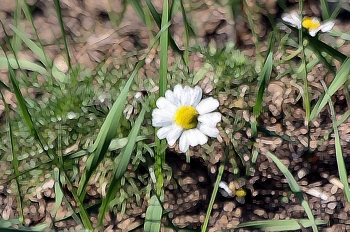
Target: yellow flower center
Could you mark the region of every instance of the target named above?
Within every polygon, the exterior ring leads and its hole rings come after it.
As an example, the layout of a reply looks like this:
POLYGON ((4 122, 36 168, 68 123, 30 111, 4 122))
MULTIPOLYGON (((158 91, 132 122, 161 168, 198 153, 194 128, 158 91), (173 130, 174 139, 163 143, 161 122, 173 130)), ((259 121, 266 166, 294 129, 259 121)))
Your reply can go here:
POLYGON ((176 123, 180 126, 186 130, 191 129, 196 127, 198 123, 198 115, 199 115, 196 109, 192 106, 181 106, 177 111, 174 118, 176 123))
POLYGON ((302 26, 305 28, 309 30, 313 30, 317 29, 321 25, 320 21, 316 18, 306 17, 304 17, 302 21, 302 26))
POLYGON ((243 189, 238 189, 236 192, 236 196, 238 197, 242 197, 246 196, 246 191, 243 189))

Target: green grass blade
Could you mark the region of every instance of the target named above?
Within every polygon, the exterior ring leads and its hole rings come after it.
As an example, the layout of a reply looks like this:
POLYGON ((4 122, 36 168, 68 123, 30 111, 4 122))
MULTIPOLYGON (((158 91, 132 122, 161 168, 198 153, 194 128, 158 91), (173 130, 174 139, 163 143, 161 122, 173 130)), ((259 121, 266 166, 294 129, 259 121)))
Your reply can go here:
POLYGON ((325 95, 323 95, 323 97, 319 99, 317 103, 313 109, 310 116, 310 121, 312 121, 321 111, 331 97, 338 89, 342 87, 349 77, 350 71, 349 66, 350 68, 350 59, 348 58, 347 58, 339 70, 334 78, 334 79, 328 88, 325 95))
MULTIPOLYGON (((25 100, 19 88, 14 71, 11 67, 10 63, 9 65, 8 63, 9 78, 11 83, 13 87, 13 91, 16 97, 20 110, 25 121, 31 133, 38 142, 40 144, 41 148, 45 150, 41 140, 32 120, 32 118, 30 114, 26 105, 25 100)), ((55 158, 53 157, 49 157, 53 159, 55 158)))
POLYGON ((138 136, 141 125, 144 120, 144 116, 146 111, 146 107, 143 107, 128 137, 128 143, 123 149, 120 155, 120 161, 114 175, 107 192, 106 197, 102 200, 102 204, 99 212, 98 221, 100 226, 102 226, 103 221, 105 214, 108 210, 109 203, 114 199, 116 191, 117 191, 120 185, 120 179, 123 177, 128 165, 130 162, 131 156, 133 153, 134 147, 137 141, 137 136, 138 136))
MULTIPOLYGON (((161 47, 160 54, 160 75, 159 88, 160 88, 159 92, 159 96, 164 96, 164 94, 167 88, 168 58, 168 47, 169 35, 169 31, 168 29, 163 32, 160 38, 160 49, 161 47)), ((169 18, 169 9, 168 0, 164 0, 163 7, 162 23, 161 28, 162 28, 168 24, 169 18)))
MULTIPOLYGON (((168 52, 169 32, 167 28, 160 38, 160 68, 159 73, 160 77, 159 84, 159 97, 163 97, 167 88, 168 60, 168 52)), ((155 141, 156 145, 155 167, 156 183, 156 191, 158 196, 162 195, 164 182, 163 177, 163 167, 165 160, 166 151, 162 149, 164 146, 165 141, 160 141, 156 135, 155 141)), ((168 0, 163 0, 163 12, 162 17, 161 28, 164 28, 169 22, 169 5, 168 0)))
MULTIPOLYGON (((20 38, 19 39, 18 35, 14 34, 11 40, 11 46, 14 50, 16 54, 19 52, 22 46, 20 38)), ((14 12, 14 16, 15 26, 18 27, 19 27, 20 23, 19 23, 21 19, 21 8, 17 0, 16 3, 16 7, 14 12)))
POLYGON ((70 70, 71 68, 71 63, 69 51, 68 46, 66 33, 64 27, 63 19, 60 5, 60 1, 58 0, 54 0, 55 9, 57 14, 58 19, 60 28, 62 34, 64 46, 65 51, 66 53, 68 66, 70 70))
POLYGON ((305 39, 306 37, 309 42, 309 44, 313 51, 319 51, 320 49, 324 52, 325 52, 334 58, 342 62, 344 62, 347 57, 347 56, 330 46, 321 41, 316 38, 311 36, 307 33, 303 33, 303 36, 305 39))
MULTIPOLYGON (((324 43, 316 38, 311 36, 307 33, 303 32, 303 38, 308 40, 310 46, 314 52, 319 51, 321 48, 323 53, 324 52, 331 56, 339 61, 344 62, 347 57, 347 56, 330 46, 324 43)), ((296 28, 287 24, 286 24, 291 30, 297 33, 300 31, 296 28)))
POLYGON ((115 138, 117 132, 117 128, 123 112, 125 101, 131 85, 136 75, 139 70, 144 64, 145 60, 143 58, 136 66, 134 70, 126 84, 118 97, 116 101, 113 105, 104 122, 93 146, 92 149, 93 152, 88 159, 86 164, 86 168, 79 183, 78 192, 77 192, 81 200, 83 200, 85 195, 85 191, 84 190, 90 178, 104 157, 107 151, 110 144, 111 140, 115 138))
POLYGON ((323 20, 326 20, 330 18, 330 11, 328 6, 328 2, 325 0, 320 0, 321 11, 323 20))
MULTIPOLYGON (((149 9, 152 16, 159 28, 162 28, 161 23, 161 16, 157 11, 150 0, 146 0, 146 3, 149 9)), ((183 56, 183 52, 177 45, 171 35, 169 35, 169 44, 172 49, 182 56, 183 56)))
POLYGON ((58 168, 54 168, 53 172, 53 176, 55 183, 54 182, 55 198, 55 206, 52 213, 53 218, 56 218, 56 215, 58 210, 62 203, 64 194, 63 193, 62 189, 60 188, 59 181, 60 181, 59 176, 59 170, 58 168))
POLYGON ((147 207, 144 226, 144 231, 147 232, 155 232, 160 231, 161 225, 162 212, 163 213, 162 207, 157 197, 158 196, 153 195, 150 200, 150 203, 148 207, 147 207))
POLYGON ((13 164, 14 172, 16 176, 15 180, 17 188, 17 202, 18 206, 19 220, 22 224, 24 223, 23 208, 22 204, 23 200, 21 193, 19 179, 18 180, 19 174, 19 164, 18 159, 17 152, 14 151, 14 138, 12 128, 10 115, 10 111, 8 105, 2 92, 0 92, 5 107, 6 123, 8 128, 9 128, 8 132, 8 136, 10 144, 10 151, 12 155, 13 159, 12 158, 13 164))
MULTIPOLYGON (((221 164, 219 168, 218 174, 211 197, 204 222, 201 231, 203 232, 207 231, 207 226, 208 228, 209 221, 213 206, 215 201, 219 186, 224 170, 226 162, 226 158, 225 159, 221 164)), ((225 157, 227 157, 228 157, 229 149, 228 145, 227 147, 226 145, 225 152, 225 157)))
POLYGON ((299 186, 290 172, 284 165, 276 156, 269 152, 265 154, 272 159, 276 165, 284 175, 288 181, 289 185, 291 189, 296 195, 299 199, 301 203, 301 204, 304 208, 309 220, 310 220, 311 226, 314 232, 318 231, 317 227, 315 223, 315 220, 310 207, 308 203, 304 198, 301 192, 301 190, 299 186))
MULTIPOLYGON (((77 192, 81 199, 83 199, 85 195, 85 188, 92 174, 96 169, 99 164, 103 158, 109 146, 112 139, 114 139, 116 133, 116 129, 119 123, 128 91, 135 76, 144 63, 146 59, 142 59, 136 66, 128 81, 125 86, 123 90, 116 101, 113 105, 103 124, 94 144, 90 150, 92 153, 89 158, 87 164, 88 169, 86 168, 84 173, 82 174, 82 178, 79 183, 78 192, 77 192)), ((169 23, 157 33, 155 40, 149 47, 148 51, 145 56, 146 58, 153 47, 164 31, 167 30, 170 25, 169 23)))
MULTIPOLYGON (((330 95, 328 98, 328 103, 329 105, 332 118, 333 129, 334 133, 335 141, 335 145, 336 157, 339 175, 340 176, 340 180, 344 186, 344 189, 343 189, 345 197, 350 204, 350 192, 349 188, 348 177, 345 163, 343 155, 342 150, 339 133, 337 123, 336 116, 333 104, 330 95)), ((322 84, 323 84, 324 88, 326 88, 324 81, 322 84)))
POLYGON ((187 19, 187 15, 184 7, 183 0, 180 0, 179 5, 180 3, 180 8, 182 15, 185 31, 185 37, 184 48, 185 46, 184 55, 183 54, 186 67, 188 67, 189 63, 189 39, 190 37, 195 35, 195 34, 187 19))
MULTIPOLYGON (((290 231, 302 229, 302 227, 306 228, 311 226, 311 221, 307 219, 299 219, 301 220, 293 219, 288 219, 286 220, 271 220, 255 221, 242 223, 238 225, 235 229, 242 228, 252 228, 267 231, 290 231)), ((322 225, 327 223, 327 221, 321 220, 315 220, 316 225, 322 225)))
POLYGON ((141 1, 135 0, 128 0, 128 2, 130 2, 136 14, 141 18, 143 22, 146 22, 146 20, 144 12, 141 5, 141 1))
POLYGON ((13 25, 9 25, 10 28, 14 31, 16 35, 18 35, 21 39, 28 47, 33 53, 37 55, 40 61, 44 64, 46 68, 51 68, 52 66, 52 62, 45 54, 44 50, 42 49, 26 36, 19 30, 14 26, 13 25))
POLYGON ((19 68, 39 73, 45 75, 49 75, 49 74, 46 69, 39 65, 32 62, 26 60, 17 60, 13 58, 8 58, 8 59, 4 57, 0 57, 0 69, 6 69, 8 68, 8 64, 10 64, 13 69, 19 69, 19 68), (18 63, 16 62, 18 61, 18 63), (19 64, 19 67, 18 66, 19 64))
POLYGON ((40 41, 40 39, 36 30, 31 12, 30 11, 28 5, 25 0, 18 0, 21 6, 25 16, 28 21, 29 21, 36 36, 36 42, 37 40, 39 44, 39 48, 35 43, 33 46, 34 46, 34 50, 31 49, 26 42, 27 41, 29 40, 31 42, 23 33, 21 38, 20 34, 19 36, 27 45, 39 58, 46 68, 50 68, 52 67, 52 63, 51 59, 47 57, 43 51, 44 51, 43 47, 40 41), (38 47, 38 48, 35 48, 35 46, 38 47), (36 52, 37 50, 38 54, 36 52), (40 55, 40 56, 38 55, 39 53, 40 55))

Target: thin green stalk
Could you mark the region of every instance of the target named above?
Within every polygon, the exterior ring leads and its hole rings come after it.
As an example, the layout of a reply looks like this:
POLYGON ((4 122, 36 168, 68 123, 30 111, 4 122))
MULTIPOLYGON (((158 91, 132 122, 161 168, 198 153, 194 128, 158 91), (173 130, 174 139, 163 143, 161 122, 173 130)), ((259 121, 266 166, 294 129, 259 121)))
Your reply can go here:
MULTIPOLYGON (((160 69, 159 73, 160 77, 159 84, 159 97, 163 97, 167 88, 168 53, 169 32, 167 28, 160 38, 160 69)), ((156 136, 156 145, 155 168, 155 172, 157 180, 156 181, 156 192, 158 197, 162 200, 161 194, 162 196, 164 182, 163 177, 163 167, 165 160, 166 151, 161 148, 164 147, 165 141, 160 141, 156 136)), ((168 24, 169 20, 169 4, 168 0, 164 0, 163 5, 163 11, 162 15, 161 28, 168 24)))
POLYGON ((18 207, 19 219, 20 223, 24 224, 24 219, 22 202, 23 199, 21 193, 19 181, 18 176, 19 178, 19 164, 17 154, 18 153, 14 151, 14 140, 11 123, 11 119, 9 113, 9 109, 8 104, 7 104, 2 92, 0 91, 1 96, 5 107, 6 121, 7 127, 9 128, 8 133, 8 137, 10 141, 10 151, 12 155, 13 164, 14 172, 16 176, 15 180, 18 192, 17 195, 17 201, 18 207))
POLYGON ((68 46, 66 33, 64 28, 64 24, 59 0, 54 0, 55 9, 57 14, 58 19, 60 28, 62 35, 63 39, 64 47, 66 53, 69 70, 71 70, 71 61, 68 46))
POLYGON ((221 164, 219 168, 218 174, 214 187, 209 204, 206 214, 205 220, 204 221, 203 226, 201 231, 204 232, 208 231, 207 230, 208 225, 210 217, 215 200, 218 191, 219 185, 219 184, 221 180, 225 166, 227 157, 229 152, 229 148, 230 147, 226 146, 225 151, 225 157, 224 161, 221 164))
MULTIPOLYGON (((301 70, 300 74, 302 78, 304 85, 303 103, 305 108, 306 119, 305 119, 304 123, 306 124, 308 135, 308 144, 307 149, 309 149, 310 145, 309 129, 310 121, 311 108, 310 103, 310 96, 307 77, 307 71, 306 64, 305 59, 306 61, 305 55, 305 51, 303 37, 303 32, 301 27, 299 30, 299 45, 301 49, 301 70)), ((301 15, 303 8, 303 1, 299 1, 299 9, 301 15)))
POLYGON ((243 1, 243 2, 247 10, 246 14, 247 14, 249 26, 251 29, 252 34, 254 39, 254 42, 253 40, 256 50, 256 54, 258 58, 257 60, 259 60, 259 64, 262 64, 263 59, 260 48, 259 37, 255 31, 255 29, 254 31, 255 26, 252 15, 250 9, 250 8, 246 0, 243 1))
MULTIPOLYGON (((350 194, 347 171, 343 155, 338 128, 337 124, 336 115, 332 101, 330 97, 328 99, 328 104, 331 112, 333 128, 335 141, 336 158, 340 180, 344 186, 343 190, 344 192, 345 197, 347 200, 349 204, 350 202, 350 194)), ((327 89, 326 85, 323 80, 322 82, 321 82, 325 90, 325 91, 327 95, 327 89)))

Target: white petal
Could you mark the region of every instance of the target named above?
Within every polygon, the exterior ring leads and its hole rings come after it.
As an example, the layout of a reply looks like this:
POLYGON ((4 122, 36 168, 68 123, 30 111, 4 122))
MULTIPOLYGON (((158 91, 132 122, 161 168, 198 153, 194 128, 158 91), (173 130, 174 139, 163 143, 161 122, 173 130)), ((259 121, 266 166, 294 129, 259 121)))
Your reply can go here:
POLYGON ((157 132, 157 136, 159 139, 163 139, 167 137, 166 136, 170 133, 171 130, 172 132, 173 125, 171 125, 164 127, 160 128, 157 132))
POLYGON ((160 127, 167 126, 172 124, 174 120, 174 113, 173 113, 169 111, 157 109, 154 109, 152 113, 152 126, 155 127, 160 127))
POLYGON ((183 133, 182 134, 179 141, 179 147, 181 151, 181 152, 185 153, 188 150, 189 146, 189 141, 187 137, 187 133, 185 133, 186 131, 183 133))
POLYGON ((326 32, 330 31, 333 27, 335 23, 334 21, 327 21, 329 22, 324 22, 320 25, 319 30, 323 31, 321 32, 326 32))
POLYGON ((309 34, 313 37, 315 36, 320 29, 320 27, 318 27, 318 28, 313 30, 309 30, 309 34))
POLYGON ((197 138, 197 144, 195 145, 205 145, 203 144, 207 143, 208 139, 208 137, 201 132, 201 131, 196 128, 191 130, 194 131, 191 133, 195 134, 193 136, 197 138))
POLYGON ((182 94, 183 90, 182 86, 179 84, 177 84, 174 88, 174 97, 179 100, 180 104, 181 102, 182 94))
POLYGON ((221 114, 218 112, 212 112, 214 113, 210 113, 202 115, 201 114, 198 118, 198 121, 202 123, 211 127, 215 127, 218 122, 220 122, 221 118, 221 114))
POLYGON ((215 127, 211 127, 201 123, 199 124, 198 124, 197 128, 204 134, 210 137, 216 138, 218 136, 219 132, 219 130, 215 127))
POLYGON ((172 126, 172 130, 170 131, 166 137, 167 141, 169 145, 169 146, 173 146, 178 138, 179 138, 183 131, 183 128, 174 123, 172 126))
POLYGON ((214 111, 219 105, 219 101, 211 97, 204 99, 196 106, 196 109, 200 115, 208 113, 214 111))
POLYGON ((222 181, 218 183, 220 184, 217 186, 225 191, 225 193, 223 194, 226 198, 227 196, 231 196, 233 195, 232 192, 226 182, 222 181))
POLYGON ((288 14, 287 13, 283 13, 281 17, 283 21, 284 21, 292 25, 297 27, 299 30, 301 27, 301 21, 300 17, 298 13, 294 11, 293 11, 288 14))
POLYGON ((176 106, 172 104, 172 102, 167 99, 163 97, 161 97, 157 100, 156 104, 159 109, 162 109, 173 112, 175 115, 175 113, 177 109, 177 107, 176 106))
POLYGON ((180 100, 177 98, 175 96, 173 92, 174 91, 168 90, 165 93, 165 98, 169 101, 174 105, 178 107, 180 104, 180 100))
POLYGON ((199 143, 198 139, 197 139, 195 131, 192 129, 185 131, 187 135, 187 138, 191 147, 192 145, 193 147, 198 145, 199 143))
POLYGON ((183 90, 182 89, 181 101, 181 105, 188 106, 192 105, 191 104, 191 99, 193 90, 188 86, 185 86, 183 90))
POLYGON ((195 88, 193 90, 191 100, 191 105, 195 107, 197 106, 200 101, 202 97, 202 90, 199 86, 195 86, 195 88))

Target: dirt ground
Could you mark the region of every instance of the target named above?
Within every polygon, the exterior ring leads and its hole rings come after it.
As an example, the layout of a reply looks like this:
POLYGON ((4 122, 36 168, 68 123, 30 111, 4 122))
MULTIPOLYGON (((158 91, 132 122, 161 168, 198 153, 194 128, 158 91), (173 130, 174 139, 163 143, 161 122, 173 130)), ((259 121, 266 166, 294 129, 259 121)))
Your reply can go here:
MULTIPOLYGON (((264 127, 281 135, 288 135, 294 143, 287 142, 280 138, 273 138, 261 133, 257 139, 259 153, 254 172, 246 178, 247 194, 244 204, 235 198, 226 198, 219 195, 215 202, 210 223, 210 231, 232 228, 242 222, 270 219, 306 218, 305 212, 294 194, 289 191, 288 184, 283 175, 264 154, 267 150, 273 152, 282 160, 296 178, 317 219, 329 220, 330 224, 319 228, 323 231, 350 231, 349 206, 344 197, 337 170, 330 114, 327 110, 323 111, 311 126, 310 143, 311 151, 306 152, 307 140, 307 130, 304 124, 305 114, 301 100, 296 100, 298 96, 296 88, 287 76, 277 80, 272 80, 267 89, 265 103, 268 110, 259 118, 264 127), (330 133, 329 139, 323 138, 330 133)), ((121 64, 123 58, 130 54, 137 54, 138 49, 146 49, 149 43, 148 29, 135 14, 129 5, 117 31, 113 27, 107 12, 113 9, 115 18, 122 13, 121 1, 89 0, 79 1, 61 0, 63 11, 63 19, 67 27, 73 62, 82 64, 86 67, 92 68, 105 59, 116 67, 121 64)), ((180 186, 176 188, 171 184, 166 187, 164 208, 172 211, 169 215, 175 226, 199 229, 203 223, 219 165, 223 158, 223 151, 217 151, 217 155, 205 162, 195 149, 191 153, 191 162, 187 163, 184 155, 169 151, 167 155, 167 162, 180 186)), ((198 7, 189 14, 198 37, 197 42, 205 45, 211 40, 215 40, 218 47, 223 47, 226 42, 233 41, 248 55, 254 57, 255 50, 251 34, 243 20, 234 22, 227 8, 210 1, 205 2, 192 1, 198 7)), ((52 1, 39 1, 34 12, 34 20, 39 36, 44 43, 46 51, 56 64, 62 62, 63 49, 56 43, 61 35, 52 1)), ((52 221, 48 213, 54 205, 53 196, 53 182, 47 182, 39 191, 38 196, 33 196, 31 207, 27 211, 25 223, 32 226, 39 223, 52 221)), ((105 231, 127 231, 135 228, 143 223, 145 204, 141 206, 129 204, 125 215, 110 215, 110 219, 106 224, 105 231)), ((0 215, 4 220, 17 215, 15 199, 8 190, 8 186, 0 186, 0 215)), ((350 144, 350 119, 347 119, 339 128, 347 168, 350 172, 350 144)), ((9 32, 8 24, 13 23, 13 15, 16 0, 1 0, 0 5, 0 17, 9 32)), ((175 16, 171 30, 179 47, 183 46, 182 37, 184 31, 181 14, 175 16)), ((323 76, 324 70, 320 64, 314 68, 310 74, 310 85, 321 90, 319 81, 323 76)), ((337 116, 341 116, 349 109, 341 91, 338 91, 335 105, 337 116)), ((264 21, 266 12, 258 12, 256 20, 262 22, 257 32, 263 41, 269 26, 264 21)), ((76 230, 83 229, 72 220, 55 223, 57 229, 76 230)), ((280 12, 274 0, 260 1, 270 13, 279 17, 280 12)), ((350 23, 344 19, 337 19, 336 29, 350 31, 350 23)), ((245 133, 236 133, 234 137, 239 145, 251 141, 245 133)), ((317 5, 313 0, 306 7, 306 13, 320 14, 317 5)), ((234 180, 232 167, 226 166, 223 179, 228 182, 234 180)), ((201 66, 200 57, 194 57, 190 69, 195 70, 201 66)), ((350 55, 349 45, 345 44, 340 50, 346 55, 350 55)), ((7 98, 16 106, 15 97, 8 92, 7 98)), ((34 61, 34 57, 23 51, 20 55, 34 61)), ((222 99, 220 103, 222 108, 232 103, 222 99)), ((7 81, 6 72, 0 72, 0 79, 7 81)), ((161 10, 161 1, 155 1, 156 7, 161 10)), ((28 21, 23 21, 26 28, 30 28, 28 21)), ((152 68, 151 75, 157 76, 152 68)), ((249 1, 247 6, 256 2, 249 1)), ((26 2, 33 4, 34 0, 26 2)), ((27 32, 34 39, 34 35, 27 32)))

